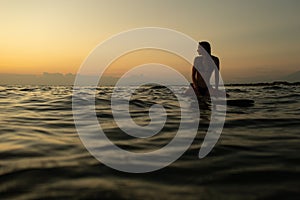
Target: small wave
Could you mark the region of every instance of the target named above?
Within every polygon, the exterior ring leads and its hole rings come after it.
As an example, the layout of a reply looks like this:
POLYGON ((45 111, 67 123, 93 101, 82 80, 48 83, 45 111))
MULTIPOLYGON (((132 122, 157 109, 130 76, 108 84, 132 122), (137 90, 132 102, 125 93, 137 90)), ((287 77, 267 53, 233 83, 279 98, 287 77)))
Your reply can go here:
POLYGON ((278 118, 273 119, 271 118, 255 118, 253 119, 243 119, 227 120, 225 124, 225 127, 231 128, 236 127, 243 126, 245 127, 257 129, 258 128, 265 128, 270 127, 268 128, 285 127, 297 127, 300 123, 300 119, 278 118))
POLYGON ((263 89, 268 90, 279 90, 283 89, 283 87, 276 85, 272 86, 263 87, 263 89))
POLYGON ((282 98, 288 98, 292 99, 293 98, 299 98, 300 96, 300 94, 296 93, 292 94, 290 94, 279 97, 282 98))
MULTIPOLYGON (((280 105, 278 104, 282 105, 286 105, 295 104, 299 102, 296 100, 289 100, 285 98, 286 99, 277 98, 279 99, 273 100, 267 101, 267 102, 265 101, 260 104, 267 105, 280 105)), ((276 98, 275 96, 274 98, 276 98)))
POLYGON ((136 105, 135 106, 143 108, 147 107, 151 107, 149 106, 153 105, 153 102, 138 100, 140 99, 133 99, 128 102, 132 105, 136 105))
POLYGON ((18 91, 27 92, 33 92, 37 90, 37 88, 23 88, 18 91))
POLYGON ((153 85, 150 89, 156 90, 157 89, 166 89, 166 86, 158 85, 154 86, 153 85))
POLYGON ((230 92, 229 93, 231 92, 238 93, 245 93, 248 91, 236 88, 232 89, 226 89, 226 92, 230 92))

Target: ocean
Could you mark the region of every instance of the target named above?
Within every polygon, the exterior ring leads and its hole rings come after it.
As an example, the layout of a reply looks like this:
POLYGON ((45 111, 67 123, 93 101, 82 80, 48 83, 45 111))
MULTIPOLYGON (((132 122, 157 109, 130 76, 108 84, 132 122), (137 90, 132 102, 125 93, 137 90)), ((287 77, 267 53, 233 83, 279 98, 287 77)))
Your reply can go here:
MULTIPOLYGON (((226 87, 227 92, 235 99, 251 99, 255 101, 255 105, 246 107, 234 106, 228 106, 225 123, 221 136, 211 152, 205 158, 199 159, 198 154, 209 123, 211 111, 210 105, 200 106, 200 121, 197 134, 192 144, 180 158, 168 166, 157 171, 146 173, 128 173, 119 171, 106 166, 91 155, 81 141, 75 127, 72 109, 72 96, 73 88, 69 86, 0 86, 0 199, 146 199, 244 199, 299 199, 300 169, 300 85, 296 84, 274 83, 275 84, 237 85, 231 85, 226 87)), ((176 97, 163 87, 144 86, 139 89, 130 102, 131 116, 137 124, 144 126, 148 124, 150 120, 148 113, 149 106, 155 103, 163 105, 168 113, 167 122, 159 134, 150 139, 138 139, 130 137, 122 132, 114 121, 110 108, 110 97, 113 87, 104 86, 96 88, 83 88, 85 92, 96 91, 96 113, 107 137, 121 148, 134 152, 141 151, 149 151, 161 148, 169 143, 175 135, 180 122, 179 106, 176 97)), ((181 86, 172 86, 180 90, 186 90, 181 86)))

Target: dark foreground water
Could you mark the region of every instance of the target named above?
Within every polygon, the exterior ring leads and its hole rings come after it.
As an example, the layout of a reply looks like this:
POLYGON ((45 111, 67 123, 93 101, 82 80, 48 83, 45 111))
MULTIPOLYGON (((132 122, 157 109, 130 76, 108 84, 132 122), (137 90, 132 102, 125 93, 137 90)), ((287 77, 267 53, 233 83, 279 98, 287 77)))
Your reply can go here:
MULTIPOLYGON (((92 157, 82 144, 75 129, 72 112, 72 87, 24 86, 0 86, 0 199, 295 199, 299 198, 300 168, 300 86, 278 84, 265 86, 231 86, 226 89, 233 98, 246 98, 255 100, 255 105, 251 107, 228 107, 225 125, 221 137, 211 153, 203 159, 198 159, 199 149, 207 128, 210 111, 209 107, 201 107, 201 119, 197 136, 192 145, 182 157, 169 166, 158 171, 144 174, 130 174, 111 169, 92 157)), ((152 103, 162 103, 165 107, 169 116, 166 126, 163 131, 151 140, 136 140, 123 135, 114 122, 110 111, 109 98, 112 88, 104 87, 97 89, 96 109, 97 114, 107 136, 122 148, 131 151, 160 148, 168 143, 177 131, 180 116, 178 116, 178 104, 173 96, 163 88, 143 88, 132 98, 131 115, 138 124, 145 125, 150 121, 146 111, 152 103)))

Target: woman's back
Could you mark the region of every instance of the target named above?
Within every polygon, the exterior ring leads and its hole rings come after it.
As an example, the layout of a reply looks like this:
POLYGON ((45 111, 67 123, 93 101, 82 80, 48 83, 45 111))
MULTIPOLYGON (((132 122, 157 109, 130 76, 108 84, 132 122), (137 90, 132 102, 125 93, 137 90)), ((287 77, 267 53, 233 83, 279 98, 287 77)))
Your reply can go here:
POLYGON ((197 56, 194 61, 194 67, 196 68, 197 72, 198 80, 198 84, 202 85, 206 83, 209 84, 210 79, 214 70, 219 68, 219 60, 218 58, 214 56, 208 57, 201 56, 197 56), (205 83, 200 83, 203 82, 205 83))

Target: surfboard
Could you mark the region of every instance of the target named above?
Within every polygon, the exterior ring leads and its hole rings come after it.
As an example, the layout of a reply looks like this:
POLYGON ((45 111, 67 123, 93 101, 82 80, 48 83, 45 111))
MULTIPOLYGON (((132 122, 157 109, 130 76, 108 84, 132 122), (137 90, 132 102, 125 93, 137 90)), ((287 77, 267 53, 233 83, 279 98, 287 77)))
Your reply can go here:
MULTIPOLYGON (((245 107, 250 107, 254 106, 255 102, 254 100, 248 99, 236 99, 226 98, 226 105, 228 106, 245 107)), ((214 100, 213 103, 218 104, 225 104, 225 101, 223 100, 214 100)))

